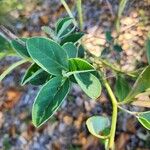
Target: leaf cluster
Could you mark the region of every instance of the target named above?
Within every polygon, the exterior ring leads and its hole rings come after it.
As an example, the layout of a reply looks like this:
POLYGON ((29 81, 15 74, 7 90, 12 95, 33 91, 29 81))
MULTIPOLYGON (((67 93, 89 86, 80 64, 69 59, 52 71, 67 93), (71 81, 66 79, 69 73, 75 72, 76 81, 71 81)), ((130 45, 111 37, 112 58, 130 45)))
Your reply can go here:
MULTIPOLYGON (((148 39, 146 44, 147 52, 146 52, 149 64, 143 68, 141 72, 138 72, 135 78, 131 77, 133 81, 135 81, 134 85, 130 85, 128 82, 129 74, 117 70, 113 67, 104 61, 100 57, 100 61, 104 64, 103 69, 98 70, 90 63, 84 59, 84 49, 80 41, 84 33, 77 31, 77 27, 73 23, 73 19, 68 17, 59 20, 56 24, 54 30, 47 26, 42 27, 42 29, 49 37, 42 37, 20 38, 10 41, 9 41, 1 35, 0 38, 0 56, 3 57, 11 53, 16 54, 22 58, 21 62, 18 62, 12 66, 0 76, 0 81, 13 69, 19 65, 26 62, 31 62, 30 66, 27 70, 21 82, 22 85, 31 84, 36 86, 40 86, 41 88, 35 99, 32 109, 32 118, 33 124, 37 127, 39 127, 47 121, 59 108, 65 99, 69 92, 72 83, 78 84, 85 93, 92 99, 96 99, 101 95, 102 85, 105 85, 106 76, 103 70, 105 70, 105 66, 109 66, 111 70, 115 73, 116 80, 113 88, 114 90, 114 94, 117 98, 117 104, 120 108, 124 104, 128 104, 134 101, 136 96, 141 93, 150 90, 150 40, 148 39)), ((103 139, 107 139, 111 136, 110 133, 110 125, 111 125, 109 117, 103 116, 94 116, 89 118, 86 123, 90 133, 99 138, 103 139)), ((142 125, 150 131, 150 112, 149 112, 135 113, 134 114, 142 125)), ((107 32, 106 35, 107 42, 112 46, 115 51, 120 52, 123 50, 119 44, 114 45, 113 40, 111 33, 107 32)), ((112 90, 107 86, 109 92, 112 90)), ((132 112, 126 111, 132 114, 132 112)))

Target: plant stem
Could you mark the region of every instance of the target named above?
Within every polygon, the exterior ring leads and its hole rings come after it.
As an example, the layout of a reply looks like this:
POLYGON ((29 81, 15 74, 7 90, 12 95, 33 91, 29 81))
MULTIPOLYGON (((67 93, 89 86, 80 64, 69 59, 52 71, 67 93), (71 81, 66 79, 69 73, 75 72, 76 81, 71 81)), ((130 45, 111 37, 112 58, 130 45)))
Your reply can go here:
POLYGON ((125 74, 131 77, 137 77, 135 75, 129 72, 125 72, 119 69, 112 64, 108 62, 107 61, 100 58, 99 57, 100 62, 113 70, 119 73, 125 74))
POLYGON ((65 0, 60 0, 67 12, 70 17, 74 19, 73 22, 76 27, 77 25, 77 23, 70 9, 65 0))
POLYGON ((125 9, 126 5, 128 1, 129 0, 120 0, 119 4, 118 13, 116 20, 116 30, 119 34, 120 30, 120 20, 123 13, 125 9))
POLYGON ((22 60, 17 62, 13 64, 6 70, 0 75, 0 81, 2 81, 5 77, 7 75, 13 70, 17 67, 29 61, 25 59, 22 60))
POLYGON ((139 113, 137 112, 133 112, 126 109, 118 105, 118 108, 125 112, 126 112, 134 116, 135 116, 139 113))
POLYGON ((93 65, 94 63, 101 66, 105 66, 118 73, 124 74, 134 78, 137 76, 133 73, 131 72, 125 72, 123 71, 119 68, 112 64, 106 60, 103 59, 99 57, 94 56, 94 55, 87 51, 86 50, 87 56, 88 56, 90 61, 92 61, 93 65), (90 57, 94 58, 91 60, 90 57))
POLYGON ((82 7, 82 0, 77 0, 77 5, 78 15, 79 19, 80 29, 83 30, 83 20, 82 7))
POLYGON ((106 79, 103 79, 103 82, 111 99, 113 109, 112 116, 112 121, 110 133, 110 137, 108 147, 108 149, 113 150, 115 145, 114 146, 115 136, 116 129, 117 117, 118 110, 117 107, 117 102, 116 97, 115 97, 111 88, 109 84, 106 79))

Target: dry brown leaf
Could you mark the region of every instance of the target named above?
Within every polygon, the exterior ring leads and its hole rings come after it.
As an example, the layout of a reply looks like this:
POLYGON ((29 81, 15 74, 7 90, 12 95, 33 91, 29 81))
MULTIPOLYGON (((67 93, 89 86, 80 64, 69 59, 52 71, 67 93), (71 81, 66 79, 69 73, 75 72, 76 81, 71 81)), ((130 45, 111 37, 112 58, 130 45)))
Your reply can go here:
POLYGON ((6 92, 6 99, 2 104, 0 107, 0 109, 1 111, 5 109, 10 109, 14 107, 20 99, 21 95, 21 92, 16 89, 12 88, 11 88, 7 91, 6 92))
POLYGON ((150 108, 150 101, 138 100, 135 101, 131 103, 131 104, 135 106, 143 107, 150 108))
POLYGON ((135 106, 143 107, 150 108, 150 91, 148 88, 148 90, 142 93, 138 94, 135 98, 135 99, 131 104, 135 106))

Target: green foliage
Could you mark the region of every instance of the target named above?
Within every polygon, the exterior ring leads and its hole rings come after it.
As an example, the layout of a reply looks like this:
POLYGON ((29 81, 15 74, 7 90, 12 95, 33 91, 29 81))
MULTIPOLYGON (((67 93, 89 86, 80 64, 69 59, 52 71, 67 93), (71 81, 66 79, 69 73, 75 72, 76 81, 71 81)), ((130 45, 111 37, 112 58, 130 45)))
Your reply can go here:
MULTIPOLYGON (((22 38, 10 41, 6 39, 0 34, 0 56, 6 56, 10 52, 22 58, 22 59, 11 66, 0 75, 0 81, 18 66, 29 61, 31 65, 26 72, 22 80, 22 85, 29 84, 38 85, 42 85, 42 86, 34 102, 32 109, 32 118, 33 124, 37 127, 39 127, 47 121, 59 108, 68 94, 72 83, 78 84, 85 93, 92 99, 96 99, 100 97, 103 85, 105 87, 112 103, 112 110, 113 108, 111 123, 111 128, 108 117, 102 116, 95 116, 88 119, 86 123, 88 129, 91 134, 101 139, 104 139, 108 149, 113 149, 116 128, 118 108, 137 117, 138 121, 146 128, 150 131, 150 113, 148 112, 139 113, 130 111, 123 108, 122 105, 130 103, 134 100, 136 96, 150 88, 150 66, 144 66, 144 70, 140 68, 134 72, 124 72, 118 68, 117 68, 106 59, 101 59, 104 57, 93 57, 89 62, 84 52, 85 50, 80 40, 84 34, 82 32, 75 30, 77 28, 73 19, 68 17, 59 20, 56 24, 55 30, 47 26, 42 27, 42 29, 50 38, 40 37, 22 38), (114 92, 110 86, 107 79, 107 72, 115 73, 116 83, 115 81, 114 92), (136 80, 131 90, 127 80, 130 76, 130 80, 136 80)), ((110 32, 106 32, 107 47, 105 47, 105 56, 110 53, 117 55, 122 51, 122 47, 113 38, 110 32)), ((149 47, 150 43, 148 38, 147 45, 147 57, 149 63, 150 55, 149 47)))
POLYGON ((74 19, 70 18, 64 18, 66 19, 62 19, 59 21, 58 22, 56 26, 56 32, 58 37, 61 38, 62 38, 68 35, 74 31, 75 27, 72 28, 73 25, 71 24, 73 23, 72 20, 74 19), (70 26, 72 27, 69 27, 70 26))
POLYGON ((115 89, 115 93, 119 101, 123 101, 126 97, 128 94, 130 90, 130 87, 128 83, 127 79, 124 78, 126 77, 119 75, 118 75, 116 80, 115 89))
POLYGON ((120 19, 125 9, 126 5, 128 1, 129 0, 119 0, 119 6, 118 11, 118 15, 116 19, 116 29, 119 33, 120 27, 120 19))
POLYGON ((21 60, 13 64, 4 71, 0 76, 0 81, 2 81, 11 71, 12 73, 12 69, 13 70, 17 67, 27 62, 27 60, 21 60))
POLYGON ((47 80, 49 77, 50 79, 50 75, 36 64, 34 62, 28 69, 25 74, 22 80, 21 84, 24 85, 28 83, 30 83, 34 85, 40 85, 44 84, 47 80))
POLYGON ((61 45, 62 45, 67 42, 69 42, 76 43, 79 39, 80 41, 81 37, 85 34, 81 33, 75 33, 68 35, 68 36, 63 39, 62 38, 61 45))
POLYGON ((0 33, 0 52, 12 50, 12 48, 9 41, 2 35, 0 33))
POLYGON ((78 53, 78 49, 77 48, 73 43, 69 42, 67 44, 66 42, 63 46, 63 47, 66 51, 68 55, 69 58, 73 58, 77 57, 78 53))
POLYGON ((132 88, 132 89, 128 95, 124 100, 125 101, 129 102, 128 103, 133 101, 136 96, 141 93, 145 91, 149 88, 150 88, 150 66, 147 66, 142 72, 139 76, 132 88))
POLYGON ((101 84, 97 78, 97 77, 93 75, 93 74, 89 72, 85 72, 85 73, 74 74, 74 76, 77 82, 80 86, 81 88, 90 98, 95 99, 96 99, 100 96, 101 92, 101 84))
POLYGON ((22 38, 20 39, 12 40, 11 42, 12 46, 17 53, 22 57, 30 57, 30 56, 26 47, 26 44, 27 38, 22 38))
POLYGON ((67 54, 61 46, 55 42, 49 39, 40 37, 34 37, 27 40, 27 48, 30 55, 35 62, 42 68, 49 73, 53 75, 61 75, 63 71, 68 71, 68 65, 67 54))
POLYGON ((112 42, 113 38, 111 34, 111 32, 107 31, 105 34, 105 35, 107 42, 112 42))
POLYGON ((32 114, 32 116, 33 124, 37 127, 41 126, 44 123, 49 119, 60 106, 64 99, 67 94, 68 94, 69 90, 69 81, 68 79, 64 79, 61 77, 55 77, 53 78, 45 84, 39 92, 37 96, 33 105, 32 114))
POLYGON ((150 38, 148 38, 146 42, 146 51, 147 59, 150 66, 150 38))
POLYGON ((138 120, 146 129, 150 130, 150 111, 147 112, 139 113, 138 118, 138 120))
POLYGON ((74 73, 88 72, 95 71, 95 69, 91 64, 84 60, 79 58, 73 58, 69 59, 69 75, 70 73, 73 74, 73 73, 76 74, 74 73))
POLYGON ((74 26, 74 19, 69 17, 65 17, 67 18, 63 18, 59 19, 54 30, 47 26, 42 27, 42 30, 47 34, 54 40, 62 45, 63 45, 68 42, 76 43, 84 34, 81 32, 76 32, 75 28, 76 29, 77 28, 75 24, 74 26))
POLYGON ((9 40, 4 37, 4 36, 0 34, 0 59, 1 59, 6 56, 9 55, 13 54, 14 53, 13 48, 12 48, 9 40))
POLYGON ((109 134, 109 130, 110 124, 109 118, 102 116, 92 116, 94 117, 90 117, 86 122, 86 124, 90 133, 95 136, 101 139, 106 139, 108 134, 109 134))
POLYGON ((84 54, 85 50, 83 45, 80 45, 78 48, 78 57, 80 58, 84 58, 85 55, 84 54))
POLYGON ((117 44, 116 43, 113 47, 113 49, 117 52, 122 52, 123 50, 121 46, 117 44))
POLYGON ((47 26, 43 26, 42 29, 45 33, 49 35, 50 37, 51 38, 55 40, 57 40, 56 34, 54 30, 47 26))

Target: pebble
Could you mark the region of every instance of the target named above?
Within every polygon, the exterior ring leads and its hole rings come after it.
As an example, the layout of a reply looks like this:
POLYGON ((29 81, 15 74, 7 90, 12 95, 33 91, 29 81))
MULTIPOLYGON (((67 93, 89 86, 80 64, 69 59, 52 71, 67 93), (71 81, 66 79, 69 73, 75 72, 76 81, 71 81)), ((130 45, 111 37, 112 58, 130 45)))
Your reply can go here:
POLYGON ((133 35, 129 33, 125 33, 124 36, 125 39, 128 40, 132 39, 133 37, 133 35))
POLYGON ((66 125, 71 125, 73 122, 73 118, 67 115, 65 116, 64 116, 63 120, 66 125))
POLYGON ((83 104, 83 99, 82 98, 78 96, 75 100, 75 101, 77 105, 78 106, 82 106, 83 104))
POLYGON ((59 132, 61 133, 65 132, 66 126, 66 124, 64 123, 60 123, 58 127, 59 132))
POLYGON ((128 49, 126 52, 126 55, 131 56, 133 55, 133 53, 132 49, 128 49))
POLYGON ((72 94, 76 96, 80 95, 82 92, 81 88, 76 84, 73 84, 72 89, 72 94))
POLYGON ((127 25, 131 25, 133 23, 133 19, 129 17, 122 19, 121 22, 122 24, 127 25))
POLYGON ((1 129, 5 120, 4 116, 2 112, 0 112, 0 127, 1 129))
POLYGON ((90 102, 84 101, 84 104, 86 111, 89 111, 87 112, 91 111, 91 107, 89 103, 90 102))
POLYGON ((22 142, 20 143, 24 145, 27 144, 27 140, 24 138, 25 137, 21 135, 19 138, 19 141, 22 142))

